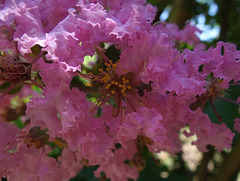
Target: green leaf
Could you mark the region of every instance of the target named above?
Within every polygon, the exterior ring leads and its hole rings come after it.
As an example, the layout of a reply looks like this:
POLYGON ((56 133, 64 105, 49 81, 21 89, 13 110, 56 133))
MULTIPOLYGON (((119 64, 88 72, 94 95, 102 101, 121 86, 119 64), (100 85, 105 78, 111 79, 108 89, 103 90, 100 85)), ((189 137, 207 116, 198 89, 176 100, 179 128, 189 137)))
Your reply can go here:
POLYGON ((17 120, 13 122, 17 127, 21 129, 25 126, 23 122, 22 123, 21 118, 18 118, 17 120))
POLYGON ((61 155, 62 149, 61 149, 57 147, 58 148, 54 148, 48 155, 48 156, 56 158, 60 155, 61 155))
MULTIPOLYGON (((218 114, 221 116, 223 121, 227 126, 229 128, 232 130, 233 130, 234 121, 233 120, 238 117, 239 117, 238 109, 238 105, 221 99, 216 99, 218 100, 214 101, 214 104, 218 114)), ((210 103, 209 101, 206 105, 205 111, 204 112, 209 115, 209 117, 213 123, 220 123, 215 113, 213 108, 210 103)), ((235 100, 234 97, 236 97, 231 95, 231 94, 224 96, 228 99, 235 100)))
MULTIPOLYGON (((7 91, 7 89, 14 83, 9 82, 5 82, 1 84, 0 87, 0 92, 3 93, 6 91, 7 91)), ((23 86, 23 84, 18 84, 14 86, 8 93, 9 94, 15 94, 19 92, 23 86)))
POLYGON ((35 85, 32 85, 32 89, 38 93, 41 94, 42 93, 42 89, 39 87, 35 85))
POLYGON ((97 166, 91 166, 87 167, 83 167, 83 168, 80 172, 80 173, 76 175, 77 176, 69 180, 72 181, 95 181, 99 180, 94 176, 94 171, 99 167, 97 166))
POLYGON ((140 173, 140 177, 136 180, 141 181, 161 181, 186 181, 187 179, 182 171, 180 172, 176 171, 178 170, 169 171, 167 167, 163 165, 159 166, 157 166, 154 162, 152 158, 148 158, 146 162, 146 165, 144 170, 140 173), (167 174, 167 177, 163 178, 163 173, 167 174))
POLYGON ((74 76, 71 81, 70 85, 70 89, 74 88, 73 87, 77 88, 81 91, 84 91, 86 87, 84 84, 84 81, 87 81, 85 80, 79 76, 74 76))

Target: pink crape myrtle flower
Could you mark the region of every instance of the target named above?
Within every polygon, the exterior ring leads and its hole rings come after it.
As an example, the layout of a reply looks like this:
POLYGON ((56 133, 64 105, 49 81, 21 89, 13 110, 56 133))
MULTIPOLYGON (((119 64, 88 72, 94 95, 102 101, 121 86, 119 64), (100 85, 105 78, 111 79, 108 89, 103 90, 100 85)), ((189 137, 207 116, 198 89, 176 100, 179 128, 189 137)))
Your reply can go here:
POLYGON ((69 86, 72 75, 63 68, 61 64, 53 63, 49 66, 43 62, 41 62, 39 67, 44 69, 47 72, 41 72, 41 76, 46 83, 46 87, 41 94, 45 97, 34 98, 27 104, 27 116, 32 120, 32 126, 39 126, 43 129, 47 128, 49 131, 49 135, 53 138, 58 137, 64 139, 68 144, 71 151, 81 150, 83 157, 88 160, 91 165, 99 164, 109 158, 104 154, 111 154, 111 150, 114 146, 113 139, 106 134, 106 126, 95 118, 90 111, 90 103, 87 101, 85 93, 74 88, 70 90, 69 86), (101 151, 100 147, 104 147, 101 151), (34 108, 38 107, 38 109, 34 108))
POLYGON ((218 42, 216 48, 208 48, 210 49, 205 52, 206 59, 210 60, 205 64, 204 71, 208 73, 212 72, 214 77, 222 79, 221 87, 225 89, 229 87, 228 83, 232 80, 236 82, 240 80, 240 60, 239 62, 240 56, 240 51, 237 50, 235 45, 230 43, 218 42))
POLYGON ((58 159, 58 160, 61 164, 61 168, 64 169, 65 172, 68 172, 69 177, 71 178, 75 176, 82 168, 83 167, 82 160, 82 155, 80 153, 72 152, 69 149, 65 148, 62 151, 62 153, 58 159))
POLYGON ((68 9, 74 7, 78 1, 74 0, 63 1, 59 0, 43 0, 39 2, 39 5, 38 5, 41 16, 42 24, 44 29, 46 33, 51 31, 54 27, 66 17, 68 16, 68 9))
POLYGON ((240 132, 240 118, 237 118, 233 121, 235 122, 234 126, 234 130, 238 132, 240 132))
MULTIPOLYGON (((231 148, 231 143, 234 136, 234 133, 233 133, 228 129, 224 123, 220 124, 215 124, 211 122, 207 115, 203 114, 199 109, 197 111, 193 112, 189 112, 188 117, 188 121, 191 132, 196 134, 198 138, 198 140, 194 143, 193 144, 197 145, 198 149, 201 151, 207 151, 207 145, 213 145, 218 150, 223 150, 223 148, 227 148, 227 149, 231 148)), ((186 133, 186 136, 190 135, 186 133)))
POLYGON ((1 138, 0 143, 1 147, 0 148, 1 159, 5 151, 11 150, 15 148, 17 144, 16 140, 16 136, 19 132, 19 129, 15 126, 6 122, 0 122, 0 130, 1 128, 0 135, 1 133, 0 138, 1 138))
MULTIPOLYGON (((165 130, 167 126, 167 121, 171 117, 165 117, 166 125, 161 125, 164 123, 162 115, 163 111, 159 110, 159 114, 154 109, 161 105, 150 107, 148 105, 149 100, 154 100, 158 96, 160 97, 164 95, 157 95, 154 84, 157 80, 151 77, 148 79, 153 80, 153 85, 148 85, 152 89, 143 87, 143 90, 134 86, 135 81, 140 85, 146 85, 146 82, 141 81, 141 77, 144 73, 143 66, 138 69, 136 67, 128 65, 125 69, 121 59, 118 64, 113 64, 110 60, 106 59, 106 62, 111 62, 107 65, 109 69, 102 73, 103 77, 101 79, 104 83, 104 90, 110 94, 105 100, 106 100, 112 96, 116 102, 118 108, 117 111, 113 109, 113 116, 116 117, 116 122, 121 122, 114 124, 107 122, 106 123, 110 130, 113 130, 112 134, 116 134, 116 130, 120 130, 117 133, 117 137, 122 145, 123 147, 125 142, 136 139, 138 135, 143 135, 151 139, 152 142, 158 144, 157 147, 149 145, 150 151, 161 151, 160 146, 163 150, 164 144, 168 146, 167 134, 165 130), (156 119, 149 119, 148 115, 152 116, 156 114, 156 119), (140 92, 136 93, 132 86, 140 92), (125 109, 119 109, 122 105, 125 109), (141 113, 138 117, 138 110, 141 113), (133 76, 133 79, 130 75, 130 72, 133 76), (144 110, 143 107, 149 108, 144 110), (151 147, 155 147, 155 149, 151 149, 151 147), (129 131, 134 128, 134 131, 129 131), (121 100, 124 98, 125 102, 121 100), (147 129, 149 123, 149 130, 147 129), (156 137, 162 139, 155 139, 156 137)), ((179 78, 189 80, 190 78, 194 81, 200 80, 198 82, 202 82, 199 87, 198 83, 195 86, 201 88, 199 93, 195 90, 191 91, 179 92, 177 88, 181 91, 188 87, 190 84, 184 84, 180 87, 175 87, 176 93, 182 96, 185 94, 186 97, 183 97, 182 104, 178 109, 182 109, 188 111, 183 115, 179 114, 179 118, 175 116, 175 120, 173 120, 173 125, 180 122, 179 127, 175 128, 176 133, 178 131, 187 124, 197 124, 197 122, 188 122, 190 113, 193 112, 189 109, 191 97, 185 98, 188 96, 192 96, 193 99, 198 94, 200 95, 207 90, 203 87, 206 83, 204 79, 205 74, 199 73, 196 69, 205 61, 194 63, 191 58, 191 52, 185 52, 183 57, 187 59, 186 63, 183 58, 176 59, 176 62, 182 60, 182 67, 189 71, 188 74, 182 74, 174 64, 175 62, 170 62, 169 66, 172 70, 171 72, 179 72, 179 78), (193 72, 195 67, 196 73, 193 72), (188 100, 187 103, 184 99, 188 100)), ((218 146, 217 149, 221 150, 225 147, 229 147, 229 142, 220 143, 211 142, 202 138, 205 141, 201 147, 206 147, 209 143, 218 146)), ((231 140, 233 136, 226 126, 222 128, 216 126, 216 131, 220 131, 225 128, 228 135, 226 139, 231 140)), ((146 62, 142 61, 142 64, 145 63, 145 68, 149 66, 152 55, 150 50, 149 58, 145 58, 146 62)), ((110 112, 103 111, 103 115, 105 114, 109 115, 105 119, 109 120, 110 112)), ((102 101, 101 103, 103 110, 106 109, 102 101)), ((210 121, 205 123, 212 127, 210 121)), ((209 131, 209 137, 214 132, 209 131)), ((168 90, 173 91, 166 86, 166 91, 168 90)), ((170 99, 173 96, 173 94, 169 94, 170 99)), ((178 140, 175 136, 172 140, 178 140)), ((196 132, 199 130, 195 130, 192 132, 196 132)), ((199 132, 199 140, 201 136, 199 132)), ((133 59, 138 64, 137 60, 133 59)), ((206 151, 206 148, 201 150, 206 151)), ((122 58, 128 59, 123 56, 122 58)), ((101 80, 95 79, 97 81, 101 80)), ((175 150, 168 148, 170 150, 175 150)), ((170 72, 169 76, 171 76, 170 72)))
POLYGON ((126 180, 129 178, 136 180, 139 176, 139 174, 136 167, 131 167, 123 162, 128 159, 132 159, 132 158, 136 152, 136 148, 134 143, 132 142, 128 142, 127 145, 128 145, 126 149, 122 148, 121 149, 117 149, 114 153, 114 159, 112 159, 109 163, 105 164, 101 164, 99 168, 95 171, 95 176, 99 177, 101 172, 104 171, 107 175, 109 177, 113 180, 116 181, 126 180))
POLYGON ((0 166, 1 171, 3 165, 4 167, 3 175, 1 176, 7 177, 10 181, 33 180, 57 180, 63 180, 70 179, 70 178, 67 173, 61 169, 59 163, 56 162, 55 159, 44 155, 42 151, 33 147, 29 148, 24 145, 21 145, 14 153, 7 155, 9 156, 5 156, 3 160, 1 160, 2 166, 0 166))
POLYGON ((76 104, 71 102, 78 98, 80 104, 85 105, 86 107, 87 103, 83 101, 85 100, 85 94, 78 91, 79 90, 73 89, 71 92, 67 84, 63 84, 58 87, 50 87, 43 92, 44 98, 39 98, 32 101, 28 104, 27 116, 32 119, 35 125, 40 125, 43 129, 48 128, 50 135, 54 136, 59 136, 66 131, 71 128, 75 128, 75 124, 78 122, 77 117, 81 118, 83 115, 83 118, 87 110, 83 110, 81 105, 76 104), (69 105, 65 103, 69 101, 69 105), (37 105, 38 109, 34 109, 37 105), (50 117, 52 121, 48 121, 50 117), (61 99, 58 98, 60 95, 61 99), (68 96, 72 95, 72 97, 68 96))
MULTIPOLYGON (((150 22, 154 17, 155 10, 151 5, 147 5, 147 9, 145 9, 143 2, 135 3, 129 3, 127 2, 121 3, 122 7, 120 13, 114 10, 107 13, 103 6, 96 2, 91 3, 80 1, 76 4, 76 9, 70 8, 67 14, 66 9, 59 8, 54 14, 59 12, 60 16, 58 18, 59 23, 46 20, 45 11, 52 11, 49 9, 43 9, 44 4, 46 6, 52 3, 43 1, 40 2, 36 1, 30 3, 14 1, 6 5, 5 9, 9 14, 3 13, 4 19, 9 19, 7 24, 8 30, 12 23, 16 22, 14 34, 14 40, 18 42, 19 51, 24 54, 31 52, 31 48, 35 45, 39 45, 44 48, 41 50, 49 52, 46 56, 47 60, 57 61, 65 63, 75 71, 80 69, 79 65, 82 63, 84 55, 94 55, 94 45, 101 41, 104 42, 108 42, 117 40, 118 43, 124 42, 123 39, 134 39, 135 33, 137 27, 143 27, 137 31, 140 32, 145 28, 150 27, 150 22), (126 12, 122 11, 130 8, 134 9, 126 12), (149 21, 148 23, 146 20, 146 16, 149 21), (14 12, 10 10, 14 8, 14 12), (81 46, 77 45, 81 42, 81 46), (93 16, 95 14, 98 16, 93 16)), ((72 7, 74 7, 74 2, 72 2, 72 7)))
POLYGON ((191 23, 186 24, 184 28, 181 31, 176 24, 164 22, 158 22, 153 26, 155 26, 160 29, 160 31, 167 34, 169 39, 171 42, 172 46, 178 46, 184 43, 186 43, 191 46, 196 50, 196 49, 203 50, 206 48, 204 44, 202 43, 197 35, 198 34, 202 33, 201 32, 196 26, 189 24, 191 23))
MULTIPOLYGON (((84 160, 89 165, 100 165, 94 174, 99 177, 102 171, 113 180, 126 180, 130 178, 136 180, 139 176, 138 171, 142 169, 141 150, 145 145, 150 152, 156 153, 166 151, 175 154, 181 151, 181 142, 178 135, 183 127, 189 127, 190 133, 183 133, 188 136, 195 134, 198 139, 194 144, 202 151, 207 151, 207 145, 213 145, 218 150, 230 148, 234 134, 228 129, 224 123, 214 124, 200 108, 192 106, 202 95, 205 99, 211 90, 209 84, 208 76, 211 72, 220 85, 219 90, 226 89, 232 79, 236 84, 239 80, 239 52, 233 44, 219 42, 216 48, 211 48, 204 52, 196 35, 197 29, 189 23, 182 31, 172 24, 151 26, 151 21, 155 18, 156 8, 142 0, 126 1, 87 0, 79 1, 40 1, 12 0, 5 3, 0 12, 1 40, 4 46, 14 47, 23 56, 32 53, 32 47, 39 47, 44 54, 37 62, 35 69, 39 71, 42 81, 42 92, 40 96, 33 96, 27 104, 26 118, 30 120, 30 124, 20 131, 13 124, 0 122, 0 147, 0 159, 3 164, 0 168, 0 175, 11 180, 67 180, 75 175, 84 165, 84 160), (50 142, 59 139, 64 143, 62 153, 58 158, 58 162, 54 159, 47 156, 50 149, 45 142, 39 145, 24 141, 24 132, 31 131, 32 128, 45 130, 50 142), (92 56, 97 55, 98 62, 102 61, 102 67, 94 69, 95 73, 86 73, 82 64, 86 55, 92 56), (111 60, 105 53, 105 48, 110 44, 120 51, 120 60, 111 60), (176 41, 180 43, 184 42, 195 46, 194 51, 188 50, 179 51, 175 46, 176 41), (77 76, 87 82, 75 87, 71 85, 72 81, 77 76)), ((31 94, 29 90, 24 96, 31 94)), ((215 98, 217 94, 209 98, 215 98)), ((5 101, 9 101, 7 96, 5 101)))
POLYGON ((0 135, 0 160, 2 164, 0 166, 0 175, 3 177, 7 177, 10 181, 12 180, 16 181, 32 179, 51 180, 67 179, 69 178, 65 172, 60 171, 58 164, 53 158, 48 157, 44 155, 42 151, 32 147, 27 149, 26 145, 19 144, 16 138, 21 131, 14 125, 6 122, 0 122, 0 130, 1 128, 0 135))
POLYGON ((145 83, 153 82, 152 86, 154 87, 153 91, 156 91, 164 95, 167 91, 171 92, 173 91, 179 95, 187 93, 195 95, 199 95, 206 91, 203 87, 205 84, 205 80, 206 74, 199 73, 198 69, 200 65, 205 63, 206 60, 196 57, 197 52, 186 51, 181 54, 179 51, 171 47, 170 43, 167 38, 165 33, 161 33, 155 26, 154 29, 149 32, 142 32, 140 36, 133 41, 129 41, 130 47, 122 51, 120 65, 124 64, 131 71, 137 72, 137 69, 141 69, 140 76, 141 80, 145 83))

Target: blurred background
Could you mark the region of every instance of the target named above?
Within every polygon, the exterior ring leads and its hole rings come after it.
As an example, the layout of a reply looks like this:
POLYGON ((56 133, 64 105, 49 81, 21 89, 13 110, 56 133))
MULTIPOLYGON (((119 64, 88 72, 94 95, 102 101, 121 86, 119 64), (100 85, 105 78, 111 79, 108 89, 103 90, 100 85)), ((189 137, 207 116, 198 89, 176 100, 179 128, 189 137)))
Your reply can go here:
POLYGON ((199 36, 202 41, 206 42, 209 46, 213 46, 216 42, 220 40, 230 42, 236 44, 240 49, 240 38, 239 34, 240 26, 240 0, 166 0, 148 0, 148 2, 158 7, 158 12, 155 21, 158 21, 158 17, 160 17, 160 21, 165 21, 177 24, 182 29, 187 22, 191 22, 191 24, 195 24, 203 33, 199 36))
MULTIPOLYGON (((184 135, 180 134, 180 138, 183 143, 182 152, 176 155, 171 155, 167 152, 163 152, 153 155, 146 150, 143 156, 146 160, 145 167, 140 173, 139 181, 240 181, 240 139, 239 134, 235 132, 236 135, 234 140, 232 149, 220 152, 215 150, 214 147, 209 147, 206 153, 199 152, 196 146, 191 145, 191 142, 198 138, 194 137, 186 138, 184 135)), ((158 10, 154 23, 160 21, 164 21, 177 24, 181 30, 184 27, 186 23, 190 23, 200 29, 202 33, 197 35, 200 39, 200 40, 206 44, 207 48, 211 46, 215 47, 217 41, 223 41, 236 44, 238 49, 240 49, 240 0, 148 0, 152 5, 157 6, 158 10)), ((240 117, 238 105, 222 100, 216 100, 214 103, 217 110, 222 118, 224 123, 234 132, 233 127, 234 122, 233 121, 236 117, 240 117)), ((95 178, 93 173, 97 166, 93 167, 86 167, 74 178, 70 181, 85 181, 106 180, 104 177, 100 178, 95 178)), ((227 90, 226 95, 227 98, 235 100, 240 96, 240 86, 231 86, 229 90, 227 90)), ((218 120, 210 103, 207 103, 205 110, 213 122, 218 123, 218 120)))

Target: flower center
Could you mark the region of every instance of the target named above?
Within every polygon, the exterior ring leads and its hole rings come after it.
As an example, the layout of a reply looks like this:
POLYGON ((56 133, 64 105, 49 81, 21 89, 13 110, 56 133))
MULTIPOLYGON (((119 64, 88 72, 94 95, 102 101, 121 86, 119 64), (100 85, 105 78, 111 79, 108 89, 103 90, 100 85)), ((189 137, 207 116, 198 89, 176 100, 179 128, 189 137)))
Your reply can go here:
POLYGON ((109 93, 113 95, 121 93, 120 94, 125 97, 128 94, 134 93, 135 91, 133 86, 132 88, 132 83, 135 74, 133 72, 129 72, 123 75, 119 76, 118 75, 116 71, 117 67, 117 64, 119 61, 117 63, 113 63, 110 59, 109 63, 106 63, 105 61, 105 66, 107 66, 106 71, 102 71, 104 70, 101 68, 99 69, 100 75, 96 77, 94 81, 96 81, 102 83, 103 83, 103 92, 109 93))
POLYGON ((102 68, 99 69, 99 75, 93 77, 92 83, 96 82, 101 83, 100 94, 101 94, 101 98, 96 101, 96 105, 99 107, 105 103, 110 99, 108 98, 113 98, 114 104, 113 103, 114 108, 117 107, 117 109, 116 114, 114 110, 113 116, 116 117, 119 113, 122 104, 122 100, 128 101, 127 97, 125 96, 130 95, 135 95, 136 91, 135 92, 135 87, 133 82, 135 77, 135 73, 131 72, 122 75, 118 75, 117 71, 119 60, 115 63, 112 62, 114 61, 108 60, 109 61, 105 62, 106 70, 102 70, 104 69, 102 68))
POLYGON ((97 47, 97 49, 104 61, 104 67, 98 69, 99 74, 95 75, 91 74, 93 73, 87 74, 81 74, 83 78, 91 79, 91 83, 86 84, 87 86, 91 86, 97 90, 101 97, 97 99, 94 103, 98 108, 107 102, 113 105, 113 116, 116 117, 119 113, 121 109, 125 110, 126 106, 122 106, 122 101, 126 102, 127 110, 129 111, 128 107, 130 106, 131 110, 135 111, 140 104, 141 100, 140 100, 144 93, 144 89, 147 89, 147 92, 152 90, 151 86, 150 84, 146 84, 141 81, 137 81, 136 78, 142 69, 144 62, 139 68, 138 73, 131 72, 127 72, 125 69, 121 70, 123 68, 119 64, 120 60, 114 62, 107 57, 103 52, 105 51, 100 48, 101 47, 97 47), (120 72, 125 72, 122 74, 118 73, 120 72), (93 85, 98 85, 96 86, 93 85), (138 104, 135 103, 140 103, 138 104))

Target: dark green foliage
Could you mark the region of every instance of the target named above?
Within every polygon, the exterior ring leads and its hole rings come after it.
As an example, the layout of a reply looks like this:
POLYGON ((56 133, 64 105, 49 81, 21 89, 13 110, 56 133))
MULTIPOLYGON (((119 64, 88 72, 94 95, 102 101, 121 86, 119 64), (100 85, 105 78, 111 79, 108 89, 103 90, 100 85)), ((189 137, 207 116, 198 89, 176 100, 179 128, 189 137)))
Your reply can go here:
POLYGON ((69 180, 72 181, 95 181, 99 180, 95 177, 94 178, 94 173, 93 173, 97 168, 99 166, 93 166, 89 167, 85 167, 81 170, 79 174, 75 175, 77 176, 69 180))
MULTIPOLYGON (((15 94, 19 92, 23 86, 23 84, 17 84, 7 93, 10 94, 15 94)), ((6 90, 7 92, 7 90, 11 85, 13 83, 9 82, 5 82, 1 84, 0 87, 0 93, 4 93, 6 90)))

